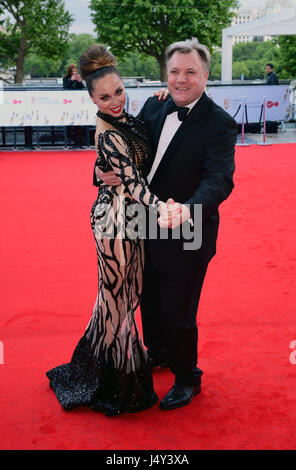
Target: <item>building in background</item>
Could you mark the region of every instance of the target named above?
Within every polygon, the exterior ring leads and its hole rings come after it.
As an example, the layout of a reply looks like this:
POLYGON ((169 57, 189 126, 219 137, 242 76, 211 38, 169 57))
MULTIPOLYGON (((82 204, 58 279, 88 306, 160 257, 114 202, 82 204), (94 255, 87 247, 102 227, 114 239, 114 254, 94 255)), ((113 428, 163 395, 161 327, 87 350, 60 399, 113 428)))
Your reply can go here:
MULTIPOLYGON (((245 23, 267 16, 280 12, 282 8, 291 7, 296 4, 295 0, 270 0, 263 6, 259 6, 256 8, 248 8, 242 7, 236 10, 236 15, 232 21, 231 26, 236 26, 236 25, 245 23)), ((250 42, 255 40, 260 41, 266 41, 271 39, 271 36, 256 37, 256 36, 247 35, 245 36, 234 36, 232 40, 233 44, 236 44, 242 42, 250 42)))
MULTIPOLYGON (((237 10, 237 14, 236 15, 233 19, 231 26, 234 26, 252 21, 261 17, 265 16, 265 9, 260 7, 255 9, 255 8, 251 9, 241 8, 237 10)), ((235 44, 242 42, 250 42, 254 40, 254 36, 251 36, 247 35, 245 36, 234 36, 232 40, 234 45, 235 44)))

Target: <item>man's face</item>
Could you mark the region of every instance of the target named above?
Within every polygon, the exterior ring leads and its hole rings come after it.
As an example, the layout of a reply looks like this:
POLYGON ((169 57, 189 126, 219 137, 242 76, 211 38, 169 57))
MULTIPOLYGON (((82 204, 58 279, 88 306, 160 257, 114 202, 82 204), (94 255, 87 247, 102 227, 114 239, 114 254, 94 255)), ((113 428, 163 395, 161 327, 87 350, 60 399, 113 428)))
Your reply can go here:
POLYGON ((169 61, 167 66, 168 78, 168 89, 175 103, 179 106, 185 106, 197 100, 202 94, 204 92, 209 73, 196 50, 189 53, 183 53, 175 52, 169 61))
POLYGON ((270 66, 266 66, 265 70, 268 75, 270 72, 272 72, 272 68, 270 66))

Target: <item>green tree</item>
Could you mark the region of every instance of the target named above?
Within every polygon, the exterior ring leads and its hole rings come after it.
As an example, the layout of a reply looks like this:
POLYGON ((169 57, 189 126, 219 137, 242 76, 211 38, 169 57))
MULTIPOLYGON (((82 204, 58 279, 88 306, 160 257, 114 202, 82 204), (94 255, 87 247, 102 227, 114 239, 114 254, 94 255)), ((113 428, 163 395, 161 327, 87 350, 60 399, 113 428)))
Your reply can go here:
POLYGON ((49 58, 45 60, 36 53, 30 53, 26 56, 24 64, 24 75, 29 74, 34 78, 49 77, 60 77, 65 76, 69 64, 71 63, 78 64, 79 58, 86 49, 96 41, 91 34, 71 34, 68 43, 68 47, 60 57, 56 59, 49 58))
MULTIPOLYGON (((244 74, 244 79, 248 80, 265 79, 265 67, 268 62, 273 62, 276 66, 279 48, 276 40, 271 40, 273 41, 238 43, 233 46, 233 66, 232 75, 233 79, 241 79, 241 75, 244 74)), ((221 51, 217 51, 213 54, 210 75, 210 80, 221 79, 221 51)))
POLYGON ((150 56, 144 56, 138 53, 129 53, 125 55, 124 59, 118 59, 118 68, 122 76, 129 77, 143 77, 148 78, 154 80, 159 80, 159 67, 157 62, 155 58, 150 56))
POLYGON ((79 58, 86 49, 96 41, 91 34, 71 34, 68 43, 68 47, 65 51, 59 58, 55 59, 48 58, 46 61, 36 53, 30 53, 26 56, 24 64, 24 75, 29 74, 34 78, 49 77, 60 77, 65 76, 69 64, 71 63, 78 64, 79 58))
POLYGON ((27 54, 31 51, 45 58, 57 59, 66 49, 69 36, 69 28, 72 22, 72 17, 65 9, 63 0, 0 0, 0 16, 5 18, 2 22, 3 31, 0 32, 0 61, 2 68, 15 68, 15 83, 22 83, 24 61, 27 54))
POLYGON ((160 70, 160 77, 161 81, 166 81, 165 49, 171 43, 193 37, 197 37, 200 42, 207 45, 211 50, 212 46, 221 44, 221 31, 230 24, 233 13, 231 9, 237 5, 237 0, 168 0, 164 2, 160 0, 124 0, 120 2, 113 0, 91 0, 90 4, 92 20, 95 26, 99 41, 109 46, 114 54, 119 58, 123 58, 128 52, 139 52, 152 56, 157 60, 160 70))
POLYGON ((211 58, 211 65, 209 77, 209 80, 220 80, 221 78, 221 64, 222 60, 221 51, 214 51, 211 58))
POLYGON ((45 59, 36 53, 30 53, 25 58, 23 70, 24 76, 29 75, 33 78, 39 78, 56 77, 60 76, 59 71, 61 67, 61 59, 45 59))
POLYGON ((59 75, 64 75, 67 70, 68 65, 71 63, 78 65, 79 60, 80 56, 84 53, 87 48, 96 42, 93 35, 84 33, 85 34, 71 34, 70 39, 68 45, 68 49, 64 55, 62 60, 61 67, 59 71, 59 75))
POLYGON ((233 61, 241 61, 251 59, 258 60, 267 58, 269 61, 274 60, 276 53, 277 45, 272 41, 268 41, 260 42, 254 41, 252 42, 240 43, 233 45, 233 61))
POLYGON ((232 78, 234 79, 238 79, 240 80, 242 75, 244 75, 244 78, 247 79, 249 78, 249 70, 245 61, 239 62, 238 61, 233 63, 232 72, 232 78))
POLYGON ((277 66, 275 70, 280 78, 296 78, 296 63, 295 59, 296 55, 296 36, 292 36, 281 36, 278 38, 279 48, 277 52, 277 66))

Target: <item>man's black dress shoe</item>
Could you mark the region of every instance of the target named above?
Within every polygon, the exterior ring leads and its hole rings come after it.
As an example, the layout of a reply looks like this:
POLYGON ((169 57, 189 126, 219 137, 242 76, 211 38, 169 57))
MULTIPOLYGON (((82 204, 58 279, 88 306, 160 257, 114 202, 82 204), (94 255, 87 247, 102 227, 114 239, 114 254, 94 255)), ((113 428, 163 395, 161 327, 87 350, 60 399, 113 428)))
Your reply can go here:
POLYGON ((194 396, 198 395, 201 391, 201 385, 192 386, 180 385, 175 383, 171 389, 168 393, 163 399, 160 403, 159 407, 163 410, 170 410, 185 406, 191 402, 194 396))

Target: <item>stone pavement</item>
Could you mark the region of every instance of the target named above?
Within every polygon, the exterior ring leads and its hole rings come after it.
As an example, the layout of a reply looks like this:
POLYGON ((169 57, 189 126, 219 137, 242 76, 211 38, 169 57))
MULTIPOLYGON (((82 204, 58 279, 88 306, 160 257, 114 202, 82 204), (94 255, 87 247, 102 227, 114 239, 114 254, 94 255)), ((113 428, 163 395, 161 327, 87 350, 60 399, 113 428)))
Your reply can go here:
MULTIPOLYGON (((290 128, 291 124, 284 124, 284 126, 280 125, 277 133, 273 134, 266 134, 265 138, 265 142, 270 144, 289 143, 296 143, 296 128, 296 124, 294 124, 295 127, 291 127, 290 128)), ((251 145, 256 144, 263 143, 263 134, 259 134, 245 133, 244 136, 244 144, 248 144, 251 145)), ((241 142, 241 134, 238 134, 237 143, 240 144, 241 142)))

